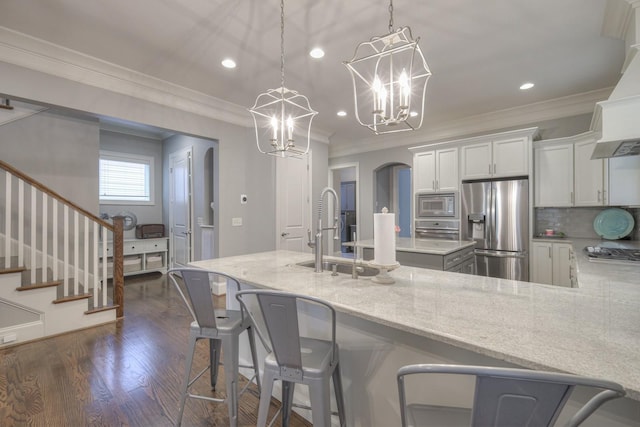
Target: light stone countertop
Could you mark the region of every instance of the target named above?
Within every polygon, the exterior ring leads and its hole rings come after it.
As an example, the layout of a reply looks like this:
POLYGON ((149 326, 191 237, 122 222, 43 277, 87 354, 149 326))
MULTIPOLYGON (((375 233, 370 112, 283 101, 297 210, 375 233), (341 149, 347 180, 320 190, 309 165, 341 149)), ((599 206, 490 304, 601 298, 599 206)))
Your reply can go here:
MULTIPOLYGON (((590 263, 577 252, 580 288, 569 288, 402 266, 389 273, 397 281, 391 285, 376 284, 368 278, 351 279, 350 275, 331 276, 331 272, 315 273, 311 269, 294 265, 299 262, 314 259, 312 254, 284 251, 274 251, 194 262, 194 266, 227 273, 255 286, 305 294, 327 300, 339 311, 407 332, 433 339, 528 368, 560 371, 616 381, 624 386, 630 398, 640 401, 640 277, 638 267, 626 267, 619 274, 617 267, 590 263)), ((573 244, 582 249, 586 244, 574 240, 573 244)))
MULTIPOLYGON (((396 238, 396 251, 431 254, 438 255, 447 255, 462 249, 474 246, 476 242, 472 241, 444 240, 432 239, 425 239, 405 238, 396 238)), ((355 246, 365 248, 374 248, 374 239, 365 239, 367 240, 357 241, 355 246)), ((354 242, 346 242, 342 246, 354 246, 354 242)))

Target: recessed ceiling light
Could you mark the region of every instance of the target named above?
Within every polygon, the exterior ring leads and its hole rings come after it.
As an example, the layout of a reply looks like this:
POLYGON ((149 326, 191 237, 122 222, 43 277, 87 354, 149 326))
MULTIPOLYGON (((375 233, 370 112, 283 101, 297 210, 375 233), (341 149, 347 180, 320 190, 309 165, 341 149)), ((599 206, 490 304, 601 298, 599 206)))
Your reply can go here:
POLYGON ((310 56, 316 59, 322 58, 325 54, 325 53, 321 48, 317 47, 310 51, 310 56))
POLYGON ((338 116, 343 117, 347 115, 346 111, 340 110, 342 111, 338 111, 337 114, 338 116))
POLYGON ((419 114, 415 111, 411 111, 410 114, 411 117, 415 117, 419 114))
POLYGON ((236 67, 236 62, 233 60, 229 58, 226 58, 220 63, 226 68, 232 69, 236 67))
POLYGON ((523 84, 520 87, 521 90, 526 90, 530 89, 534 87, 534 83, 528 82, 523 84))

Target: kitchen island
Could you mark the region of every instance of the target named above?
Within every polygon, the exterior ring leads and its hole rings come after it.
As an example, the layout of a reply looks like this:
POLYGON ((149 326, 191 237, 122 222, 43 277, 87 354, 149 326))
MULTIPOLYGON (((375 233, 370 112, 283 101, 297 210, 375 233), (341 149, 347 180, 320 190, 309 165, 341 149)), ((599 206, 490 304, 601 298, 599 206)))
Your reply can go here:
MULTIPOLYGON (((397 283, 390 285, 376 284, 367 278, 351 279, 350 275, 331 276, 331 272, 318 273, 295 264, 313 259, 312 254, 283 251, 275 251, 194 262, 195 266, 234 275, 246 285, 300 293, 324 299, 334 304, 339 315, 338 333, 349 425, 372 426, 399 425, 395 372, 400 366, 412 363, 463 363, 502 366, 514 366, 566 372, 616 381, 625 387, 629 397, 608 403, 584 425, 640 426, 640 288, 635 277, 629 275, 621 288, 620 282, 603 276, 599 282, 584 289, 560 287, 402 266, 390 273, 397 283)), ((234 304, 233 295, 228 295, 228 304, 234 304)), ((577 400, 585 398, 578 393, 577 400)))
MULTIPOLYGON (((402 266, 407 266, 468 273, 475 274, 475 259, 473 253, 475 242, 471 241, 427 239, 405 238, 396 238, 396 259, 402 266)), ((374 259, 374 239, 368 239, 355 242, 347 242, 342 245, 362 249, 361 258, 367 261, 374 259)))

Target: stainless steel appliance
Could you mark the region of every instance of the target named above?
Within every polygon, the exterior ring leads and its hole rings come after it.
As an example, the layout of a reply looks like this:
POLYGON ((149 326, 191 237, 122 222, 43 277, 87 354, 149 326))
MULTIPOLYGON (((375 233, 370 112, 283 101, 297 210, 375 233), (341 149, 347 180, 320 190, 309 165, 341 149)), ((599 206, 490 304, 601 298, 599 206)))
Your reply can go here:
POLYGON ((590 262, 598 262, 628 264, 640 264, 640 249, 628 248, 622 248, 594 246, 588 246, 584 248, 590 262))
POLYGON ((417 220, 415 223, 415 237, 421 239, 434 239, 455 240, 459 240, 459 220, 417 220))
POLYGON ((475 240, 476 270, 479 275, 525 281, 529 281, 528 242, 529 230, 528 187, 528 178, 485 181, 462 182, 461 235, 462 240, 475 240))
POLYGON ((439 193, 419 193, 416 195, 415 212, 415 219, 418 220, 422 219, 445 218, 457 218, 457 202, 458 194, 455 192, 439 193))

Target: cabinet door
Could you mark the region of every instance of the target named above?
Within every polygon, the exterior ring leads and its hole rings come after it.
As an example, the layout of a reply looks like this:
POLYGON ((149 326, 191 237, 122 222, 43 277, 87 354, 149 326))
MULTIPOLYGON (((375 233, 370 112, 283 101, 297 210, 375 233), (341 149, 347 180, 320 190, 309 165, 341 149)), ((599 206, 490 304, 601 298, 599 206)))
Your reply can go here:
POLYGON ((531 281, 536 283, 549 284, 553 284, 553 274, 552 270, 553 266, 552 243, 544 242, 532 242, 531 248, 532 252, 532 258, 531 281))
POLYGON ((554 243, 552 251, 553 255, 553 285, 572 287, 571 256, 572 248, 570 244, 566 244, 554 243))
POLYGON ((604 159, 590 159, 595 145, 595 141, 587 141, 574 144, 574 191, 575 193, 574 206, 600 206, 604 204, 604 159))
POLYGON ((474 179, 490 177, 492 173, 493 169, 491 149, 491 141, 482 143, 464 146, 460 149, 462 150, 461 159, 462 179, 474 179))
POLYGON ((537 147, 534 152, 535 172, 535 207, 561 207, 572 206, 573 202, 573 144, 566 144, 564 145, 557 145, 537 147))
POLYGON ((609 158, 609 205, 616 206, 636 206, 640 205, 640 156, 626 156, 628 157, 609 158))
POLYGON ((492 170, 493 176, 497 177, 514 176, 524 176, 529 174, 528 165, 528 146, 526 138, 514 138, 503 140, 496 140, 493 142, 492 159, 493 159, 492 170))
POLYGON ((436 187, 438 191, 459 190, 458 158, 458 148, 449 148, 451 149, 436 150, 436 187))
POLYGON ((414 192, 427 191, 436 191, 436 160, 435 151, 430 151, 428 152, 414 154, 414 192))

